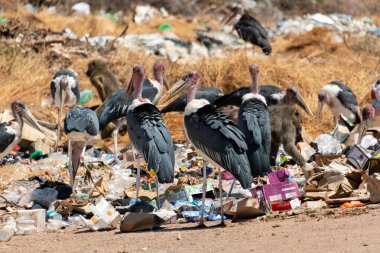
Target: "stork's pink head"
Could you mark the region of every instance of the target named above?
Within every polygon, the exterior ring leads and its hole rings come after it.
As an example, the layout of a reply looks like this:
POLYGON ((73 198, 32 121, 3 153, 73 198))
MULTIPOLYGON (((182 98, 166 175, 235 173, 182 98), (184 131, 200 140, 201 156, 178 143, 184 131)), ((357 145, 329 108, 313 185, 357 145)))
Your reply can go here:
POLYGON ((169 88, 164 80, 164 66, 160 61, 156 61, 154 65, 153 66, 153 70, 154 76, 156 80, 157 81, 162 85, 164 85, 167 90, 169 88))
POLYGON ((69 85, 69 80, 67 76, 62 76, 62 78, 60 80, 60 86, 62 90, 68 89, 67 88, 69 85))
POLYGON ((163 66, 162 62, 158 61, 156 61, 153 66, 153 71, 158 73, 159 72, 164 72, 164 64, 163 66))
POLYGON ((259 93, 258 82, 259 70, 259 66, 256 64, 250 64, 249 66, 249 70, 251 77, 252 81, 251 90, 252 93, 257 94, 259 93))
MULTIPOLYGON (((195 97, 195 93, 199 84, 201 80, 201 76, 198 72, 194 71, 191 71, 182 76, 180 80, 173 85, 165 97, 161 99, 162 104, 163 103, 174 97, 179 94, 183 91, 187 91, 188 93, 188 98, 189 96, 192 98, 194 93, 194 97, 195 97)), ((188 102, 190 101, 189 99, 188 102)))
POLYGON ((12 102, 11 107, 12 111, 15 112, 19 113, 24 110, 26 109, 26 108, 25 104, 21 101, 20 100, 16 100, 12 102))
POLYGON ((368 105, 363 109, 362 113, 362 117, 363 121, 370 120, 374 118, 375 116, 375 112, 376 112, 374 107, 372 105, 368 105))
POLYGON ((133 95, 134 99, 139 98, 141 98, 142 94, 142 88, 145 75, 145 71, 143 67, 140 65, 138 65, 133 68, 133 77, 132 75, 133 81, 133 95))

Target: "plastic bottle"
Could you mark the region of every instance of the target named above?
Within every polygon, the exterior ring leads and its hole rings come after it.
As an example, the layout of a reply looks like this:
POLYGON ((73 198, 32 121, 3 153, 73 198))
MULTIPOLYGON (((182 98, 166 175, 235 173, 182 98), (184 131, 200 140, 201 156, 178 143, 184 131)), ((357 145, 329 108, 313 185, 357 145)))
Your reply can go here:
POLYGON ((83 105, 89 102, 93 97, 94 96, 92 91, 88 89, 83 90, 80 94, 80 98, 78 104, 83 105))
POLYGON ((49 219, 47 224, 46 229, 48 231, 56 231, 60 229, 65 226, 65 223, 62 221, 61 220, 49 219))
POLYGON ((61 214, 58 213, 53 210, 49 210, 45 213, 47 214, 47 218, 50 219, 62 221, 62 217, 61 214))
POLYGON ((5 215, 7 216, 4 216, 3 220, 6 224, 0 231, 0 242, 6 242, 10 240, 13 236, 15 234, 16 228, 16 223, 13 217, 9 215, 5 215))

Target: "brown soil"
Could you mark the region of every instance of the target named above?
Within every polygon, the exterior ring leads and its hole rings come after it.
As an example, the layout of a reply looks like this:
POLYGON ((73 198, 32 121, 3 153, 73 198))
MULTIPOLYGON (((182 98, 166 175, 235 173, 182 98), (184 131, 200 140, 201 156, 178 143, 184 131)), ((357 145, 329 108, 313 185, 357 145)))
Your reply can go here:
POLYGON ((0 252, 92 252, 218 252, 345 252, 378 252, 380 245, 378 238, 380 215, 380 209, 374 209, 366 207, 348 210, 332 209, 294 216, 284 216, 266 221, 260 220, 249 220, 235 223, 227 222, 227 227, 210 227, 218 223, 207 222, 208 228, 204 229, 194 229, 195 224, 166 225, 163 229, 152 231, 120 234, 118 230, 99 232, 90 232, 86 229, 62 230, 58 232, 37 234, 25 236, 16 236, 6 243, 0 243, 0 252))

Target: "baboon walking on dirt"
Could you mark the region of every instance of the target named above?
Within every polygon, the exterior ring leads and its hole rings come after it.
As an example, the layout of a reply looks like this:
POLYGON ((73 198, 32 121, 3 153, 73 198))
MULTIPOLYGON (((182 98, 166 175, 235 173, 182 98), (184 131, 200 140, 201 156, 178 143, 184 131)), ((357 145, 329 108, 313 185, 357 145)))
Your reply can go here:
POLYGON ((302 141, 302 137, 301 133, 302 129, 302 118, 298 110, 293 107, 281 105, 276 105, 268 108, 269 113, 270 117, 272 142, 271 143, 271 154, 270 161, 272 166, 275 165, 275 161, 278 151, 280 144, 283 144, 285 150, 300 166, 304 166, 306 162, 296 147, 296 143, 302 141))

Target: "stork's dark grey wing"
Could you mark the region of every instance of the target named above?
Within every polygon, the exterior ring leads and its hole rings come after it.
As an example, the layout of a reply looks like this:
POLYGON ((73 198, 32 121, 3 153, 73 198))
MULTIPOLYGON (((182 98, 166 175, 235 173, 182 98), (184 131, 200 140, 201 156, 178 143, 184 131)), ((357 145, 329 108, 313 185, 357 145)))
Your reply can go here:
POLYGON ((337 86, 344 92, 351 92, 351 93, 353 92, 351 88, 344 84, 338 81, 333 81, 328 84, 331 84, 337 86))
POLYGON ((154 105, 147 103, 136 107, 132 110, 129 110, 127 114, 128 130, 129 137, 132 141, 135 148, 142 154, 148 165, 149 170, 154 170, 157 174, 159 183, 171 183, 174 179, 174 151, 173 144, 170 133, 165 123, 159 110, 154 105))
POLYGON ((73 132, 82 132, 86 131, 89 135, 96 136, 99 131, 99 124, 98 119, 94 111, 93 111, 88 108, 75 108, 77 109, 72 109, 67 112, 64 122, 64 129, 67 134, 73 132))
MULTIPOLYGON (((204 87, 197 90, 195 98, 198 99, 206 99, 211 104, 213 104, 216 100, 222 96, 223 96, 223 94, 220 89, 216 88, 208 87, 204 87)), ((183 94, 170 103, 161 110, 162 113, 175 112, 183 112, 186 106, 187 102, 187 94, 183 94)))
POLYGON ((113 94, 96 110, 99 121, 99 126, 101 131, 102 130, 111 122, 126 116, 127 114, 128 107, 132 101, 132 98, 127 94, 128 88, 129 87, 127 87, 118 91, 113 94))
POLYGON ((256 19, 251 16, 247 14, 244 14, 240 19, 234 26, 240 37, 244 40, 249 41, 253 44, 260 46, 266 54, 270 54, 272 49, 268 40, 268 35, 266 31, 256 19))
POLYGON ((50 87, 51 95, 54 100, 55 98, 56 88, 54 78, 51 82, 50 87))
POLYGON ((268 106, 274 105, 278 103, 278 100, 273 97, 274 94, 279 94, 282 92, 282 88, 274 85, 259 85, 259 91, 260 95, 264 96, 266 100, 268 106))
POLYGON ((263 38, 266 39, 268 39, 268 35, 266 30, 260 23, 260 22, 253 17, 248 14, 244 14, 236 24, 235 26, 241 28, 239 27, 251 29, 253 31, 263 38))
POLYGON ((184 121, 186 130, 188 137, 195 147, 199 149, 216 163, 221 166, 226 170, 232 173, 236 179, 240 182, 243 188, 247 188, 251 187, 252 178, 248 159, 246 155, 247 145, 245 141, 245 137, 241 131, 222 113, 214 110, 212 105, 206 105, 196 112, 186 116, 184 121))
POLYGON ((355 114, 356 120, 355 124, 356 123, 360 123, 361 122, 360 113, 360 109, 358 104, 357 99, 355 95, 352 91, 340 91, 337 96, 337 98, 342 104, 344 106, 355 114))
POLYGON ((240 130, 244 133, 248 147, 247 154, 251 168, 251 173, 253 177, 260 176, 265 176, 270 170, 270 163, 269 163, 271 143, 271 132, 269 115, 267 111, 267 106, 261 101, 254 98, 243 103, 239 111, 238 125, 240 130))
POLYGON ((142 97, 145 98, 150 99, 148 100, 153 101, 156 96, 158 92, 157 88, 154 86, 148 78, 145 78, 143 84, 142 97))
POLYGON ((75 95, 77 99, 77 103, 79 102, 80 98, 80 86, 78 81, 76 77, 75 80, 76 85, 73 89, 72 87, 72 91, 75 95))
POLYGON ((16 136, 15 134, 11 134, 7 132, 7 127, 10 127, 10 125, 6 123, 1 123, 0 126, 0 153, 4 152, 13 141, 15 140, 16 136))
POLYGON ((242 97, 246 94, 250 92, 250 88, 251 87, 247 86, 238 89, 228 94, 226 94, 217 99, 214 103, 215 106, 220 107, 228 106, 229 105, 240 106, 242 102, 242 97))

